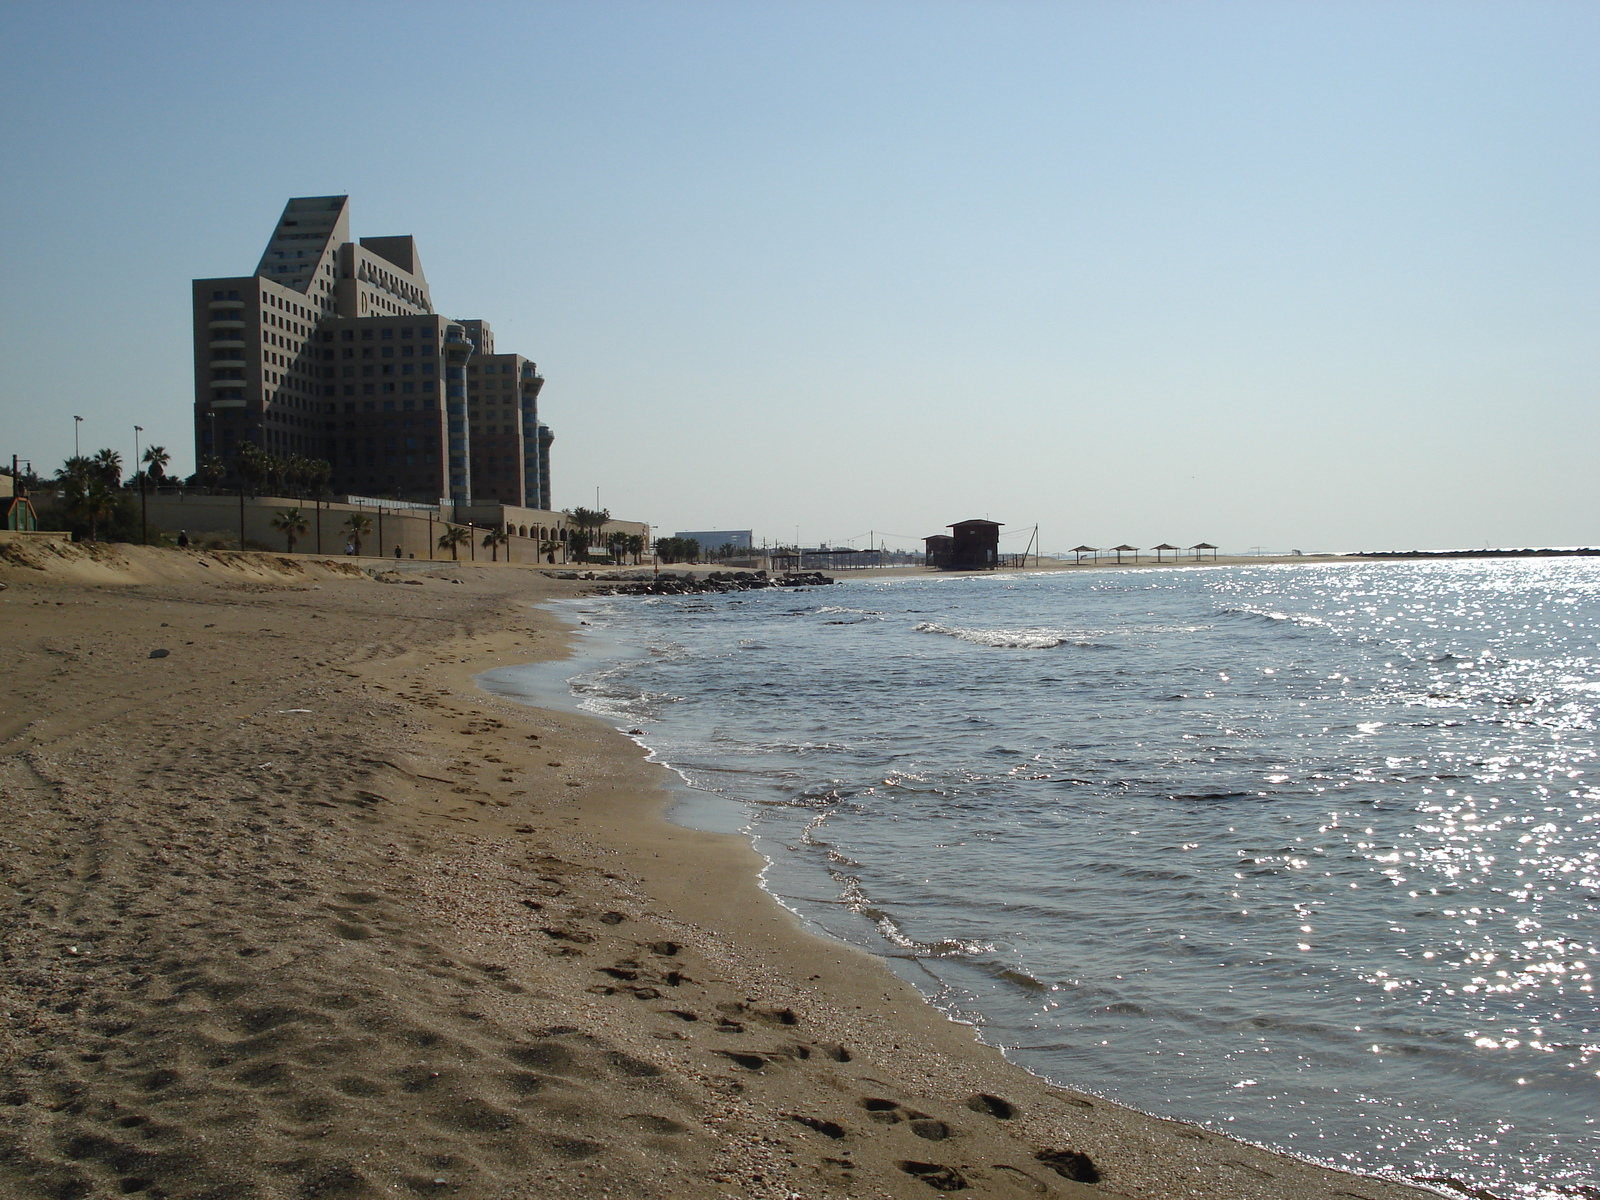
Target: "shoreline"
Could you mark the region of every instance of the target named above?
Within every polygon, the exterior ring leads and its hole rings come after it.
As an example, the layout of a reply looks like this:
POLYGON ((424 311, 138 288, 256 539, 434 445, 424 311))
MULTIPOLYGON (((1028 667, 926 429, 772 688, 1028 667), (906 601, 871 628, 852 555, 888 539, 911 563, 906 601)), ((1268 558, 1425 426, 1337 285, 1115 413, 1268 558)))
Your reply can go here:
POLYGON ((666 769, 601 718, 528 705, 478 689, 472 677, 496 666, 565 658, 570 632, 534 603, 584 592, 525 568, 433 564, 400 587, 330 564, 270 556, 198 556, 131 548, 69 556, 42 573, 0 562, 6 649, 20 666, 0 714, 0 784, 19 816, 0 849, 12 886, 0 1005, 10 1013, 0 1091, 0 1196, 135 1190, 178 1197, 225 1184, 237 1195, 924 1196, 955 1187, 973 1196, 1423 1196, 1418 1188, 1325 1168, 1043 1082, 951 1021, 871 954, 814 934, 758 884, 763 860, 742 835, 698 832, 669 822, 666 769))

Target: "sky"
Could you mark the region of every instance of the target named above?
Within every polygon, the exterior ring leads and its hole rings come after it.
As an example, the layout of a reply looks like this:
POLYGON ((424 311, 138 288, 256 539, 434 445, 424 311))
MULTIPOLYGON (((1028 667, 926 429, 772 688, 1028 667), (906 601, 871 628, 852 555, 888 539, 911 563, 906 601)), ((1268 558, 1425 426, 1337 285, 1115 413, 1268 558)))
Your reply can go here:
POLYGON ((540 363, 556 507, 595 504, 662 530, 749 528, 766 541, 903 546, 971 516, 1004 522, 1002 549, 1020 551, 1038 525, 1042 547, 1215 543, 1232 552, 1600 544, 1600 236, 1600 7, 1588 2, 1119 0, 1094 2, 388 3, 21 3, 0 3, 0 455, 19 454, 46 475, 72 451, 75 413, 87 452, 110 444, 132 458, 135 423, 192 471, 190 279, 250 272, 287 197, 349 193, 356 236, 414 233, 438 311, 491 322, 498 345, 540 363))

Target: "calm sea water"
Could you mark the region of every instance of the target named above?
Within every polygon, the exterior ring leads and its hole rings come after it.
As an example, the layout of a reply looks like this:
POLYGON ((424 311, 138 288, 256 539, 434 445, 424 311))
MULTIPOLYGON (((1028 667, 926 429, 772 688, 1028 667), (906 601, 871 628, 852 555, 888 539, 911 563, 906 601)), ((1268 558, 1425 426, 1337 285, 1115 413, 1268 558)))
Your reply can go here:
MULTIPOLYGON (((769 858, 768 889, 826 932, 882 953, 937 1004, 1036 1073, 1120 1102, 1361 1171, 1488 1189, 1500 1196, 1595 1195, 1600 1164, 1600 820, 1595 758, 1600 697, 1600 565, 1580 559, 1166 570, 849 582, 813 591, 583 602, 590 658, 570 685, 581 706, 631 728, 703 798, 684 811, 701 823, 734 817, 769 858)), ((538 688, 537 672, 515 668, 485 681, 511 693, 538 688)))

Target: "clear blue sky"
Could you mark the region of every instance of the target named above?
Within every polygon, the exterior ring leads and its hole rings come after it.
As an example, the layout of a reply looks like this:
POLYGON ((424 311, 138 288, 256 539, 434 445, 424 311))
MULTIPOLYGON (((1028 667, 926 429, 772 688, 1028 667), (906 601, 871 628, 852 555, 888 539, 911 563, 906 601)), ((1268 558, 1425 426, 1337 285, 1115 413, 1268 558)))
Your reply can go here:
POLYGON ((558 507, 593 503, 664 528, 755 528, 758 538, 858 539, 870 529, 917 537, 972 515, 1044 530, 1044 547, 1169 542, 1312 549, 1600 543, 1600 252, 1600 5, 1572 2, 802 3, 7 3, 0 55, 0 448, 50 469, 72 450, 72 413, 83 414, 86 450, 112 443, 131 456, 134 422, 192 469, 188 280, 250 271, 287 196, 350 193, 357 235, 415 233, 440 312, 492 321, 500 344, 542 364, 558 507))

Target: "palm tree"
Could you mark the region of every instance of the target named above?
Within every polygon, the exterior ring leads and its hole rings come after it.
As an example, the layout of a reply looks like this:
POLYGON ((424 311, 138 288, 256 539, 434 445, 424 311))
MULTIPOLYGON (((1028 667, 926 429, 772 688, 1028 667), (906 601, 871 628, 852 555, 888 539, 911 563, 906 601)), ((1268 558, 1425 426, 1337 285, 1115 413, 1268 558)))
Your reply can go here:
POLYGON ((357 556, 361 555, 363 537, 371 533, 373 526, 371 518, 361 513, 352 513, 345 523, 344 529, 353 545, 354 552, 357 556))
POLYGON ((122 462, 120 454, 115 450, 107 448, 99 451, 91 461, 92 470, 111 487, 119 487, 122 482, 122 462))
POLYGON ((502 529, 491 529, 485 533, 481 545, 492 550, 492 561, 498 561, 498 550, 499 546, 507 544, 510 536, 502 529))
POLYGON ((332 472, 332 465, 326 459, 314 459, 302 460, 305 481, 315 497, 321 495, 332 472))
POLYGON ((241 490, 248 485, 253 490, 259 487, 266 474, 266 461, 267 457, 254 442, 245 441, 240 443, 235 451, 234 464, 235 470, 241 481, 241 490))
POLYGON ((569 539, 586 553, 593 541, 593 535, 601 531, 610 519, 609 509, 592 510, 582 507, 578 507, 564 513, 568 517, 569 539), (571 537, 571 530, 576 530, 578 536, 571 537))
POLYGON ((607 538, 606 545, 616 563, 621 566, 627 549, 628 535, 621 531, 615 531, 607 538))
POLYGON ((165 471, 171 460, 170 454, 162 446, 152 445, 145 450, 142 460, 145 465, 145 473, 152 485, 158 487, 165 478, 165 471))
POLYGON ((462 545, 470 542, 471 534, 464 526, 448 525, 438 539, 438 546, 442 549, 449 549, 452 556, 452 561, 458 561, 458 548, 462 545))
POLYGON ((263 465, 267 491, 275 493, 285 489, 284 487, 288 464, 282 457, 267 452, 263 457, 263 465))
MULTIPOLYGON (((57 473, 58 495, 70 515, 88 522, 90 527, 90 540, 98 540, 98 523, 115 515, 117 502, 116 489, 120 481, 114 477, 109 480, 105 477, 103 455, 115 455, 115 451, 103 451, 94 459, 78 456, 68 459, 57 473)), ((116 467, 120 473, 120 459, 116 467)))
POLYGON ((632 556, 635 566, 639 563, 641 556, 645 549, 645 538, 640 534, 627 535, 626 550, 632 556))
POLYGON ((544 539, 539 546, 539 553, 546 558, 548 562, 554 562, 554 553, 561 548, 562 543, 558 541, 550 539, 544 539))
POLYGON ((206 455, 197 465, 197 475, 205 486, 213 489, 226 473, 226 469, 220 458, 214 455, 206 455))
POLYGON ((296 539, 309 530, 309 523, 296 506, 283 511, 271 519, 270 526, 285 534, 288 553, 293 554, 296 539))

